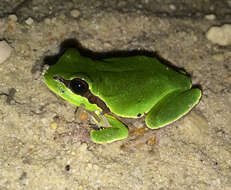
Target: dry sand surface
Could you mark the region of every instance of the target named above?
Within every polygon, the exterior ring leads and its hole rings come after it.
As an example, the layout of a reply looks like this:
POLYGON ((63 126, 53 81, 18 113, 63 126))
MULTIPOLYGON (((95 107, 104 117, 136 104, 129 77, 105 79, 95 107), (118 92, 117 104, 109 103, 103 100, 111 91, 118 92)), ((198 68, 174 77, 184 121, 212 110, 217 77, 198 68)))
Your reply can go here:
MULTIPOLYGON (((5 41, 9 46, 10 54, 0 55, 9 57, 0 63, 0 190, 133 190, 231 190, 231 38, 231 26, 222 26, 230 20, 231 1, 191 1, 187 4, 180 1, 117 1, 113 3, 108 1, 72 1, 65 3, 61 1, 36 1, 15 1, 11 7, 6 0, 0 7, 0 41, 5 41), (62 42, 68 39, 75 39, 85 48, 94 52, 145 50, 158 53, 162 57, 178 67, 183 68, 191 75, 193 85, 200 85, 203 91, 202 101, 191 112, 181 119, 167 127, 154 131, 148 130, 131 133, 128 139, 104 145, 93 144, 89 139, 89 127, 94 123, 90 120, 78 123, 75 118, 75 107, 52 93, 43 82, 41 68, 45 56, 57 53, 62 42)), ((127 120, 134 127, 129 127, 130 131, 140 128, 145 127, 143 119, 127 120)))

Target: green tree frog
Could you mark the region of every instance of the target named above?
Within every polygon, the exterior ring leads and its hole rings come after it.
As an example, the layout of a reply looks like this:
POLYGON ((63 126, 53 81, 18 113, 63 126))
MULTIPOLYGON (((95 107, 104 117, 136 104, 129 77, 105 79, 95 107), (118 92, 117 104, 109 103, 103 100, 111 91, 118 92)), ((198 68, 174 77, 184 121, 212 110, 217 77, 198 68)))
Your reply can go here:
POLYGON ((201 90, 198 88, 191 88, 191 82, 189 77, 184 72, 176 70, 160 62, 157 58, 145 56, 134 56, 110 58, 99 60, 94 60, 91 58, 83 56, 75 48, 70 48, 65 51, 56 64, 50 66, 44 76, 44 80, 47 86, 54 92, 71 103, 77 106, 84 104, 86 110, 94 111, 99 115, 100 111, 104 114, 110 123, 111 127, 98 130, 92 130, 90 134, 92 141, 96 143, 107 143, 126 138, 128 135, 128 127, 115 117, 107 113, 112 113, 117 116, 129 118, 136 118, 145 116, 145 121, 147 126, 152 129, 157 129, 165 126, 177 120, 187 113, 199 102, 201 95, 201 90))

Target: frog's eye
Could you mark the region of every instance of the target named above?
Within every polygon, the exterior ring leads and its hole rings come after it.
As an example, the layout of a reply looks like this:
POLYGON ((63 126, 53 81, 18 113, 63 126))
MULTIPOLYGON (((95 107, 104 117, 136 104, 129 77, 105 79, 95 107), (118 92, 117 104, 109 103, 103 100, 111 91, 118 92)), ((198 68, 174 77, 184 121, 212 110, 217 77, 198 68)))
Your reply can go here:
POLYGON ((69 84, 70 89, 75 93, 79 95, 84 95, 89 89, 89 88, 88 84, 84 81, 78 78, 74 78, 76 79, 72 79, 69 84))

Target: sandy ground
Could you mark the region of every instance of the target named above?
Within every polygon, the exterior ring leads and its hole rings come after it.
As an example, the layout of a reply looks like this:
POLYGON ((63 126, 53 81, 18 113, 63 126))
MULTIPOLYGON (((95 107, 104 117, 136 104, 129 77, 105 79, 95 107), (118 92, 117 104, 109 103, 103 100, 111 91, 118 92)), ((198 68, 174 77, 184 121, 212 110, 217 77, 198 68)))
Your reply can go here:
MULTIPOLYGON (((132 1, 128 4, 122 1, 112 4, 104 2, 105 6, 99 1, 73 3, 53 4, 41 6, 38 1, 24 1, 23 5, 13 7, 4 2, 1 7, 2 13, 0 23, 0 40, 6 40, 13 49, 12 53, 8 60, 0 64, 0 190, 38 189, 61 190, 164 190, 168 189, 181 190, 211 190, 215 189, 230 190, 231 184, 231 46, 221 46, 214 44, 207 40, 205 34, 212 25, 221 25, 230 19, 227 8, 231 3, 227 1, 212 2, 208 1, 195 1, 190 12, 187 6, 178 2, 171 4, 170 0, 162 4, 157 0, 155 8, 152 1, 145 1, 146 5, 132 1), (128 139, 110 144, 102 145, 93 144, 89 139, 88 132, 92 121, 77 123, 75 119, 75 107, 55 95, 47 88, 42 79, 41 67, 44 56, 51 55, 58 52, 60 44, 67 39, 76 39, 85 48, 95 52, 106 52, 118 50, 146 50, 156 52, 176 66, 185 69, 191 76, 193 84, 200 85, 203 91, 203 97, 195 109, 186 116, 170 126, 154 131, 149 130, 141 131, 137 134, 131 133, 128 139), (215 19, 206 19, 204 13, 211 12, 217 13, 215 19), (17 19, 8 16, 12 11, 17 13, 17 19), (156 10, 158 6, 163 9, 156 10)), ((143 119, 129 121, 134 129, 144 127, 143 119)))

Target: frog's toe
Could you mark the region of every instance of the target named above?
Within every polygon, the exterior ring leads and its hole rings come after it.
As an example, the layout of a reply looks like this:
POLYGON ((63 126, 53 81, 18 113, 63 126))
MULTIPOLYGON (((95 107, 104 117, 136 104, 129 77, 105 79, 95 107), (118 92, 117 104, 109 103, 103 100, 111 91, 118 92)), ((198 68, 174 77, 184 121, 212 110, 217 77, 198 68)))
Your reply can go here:
POLYGON ((109 122, 112 127, 108 128, 106 128, 99 130, 92 130, 90 134, 92 141, 96 143, 108 143, 119 140, 126 138, 127 138, 128 134, 128 128, 121 122, 115 118, 111 116, 107 115, 105 115, 109 122))
POLYGON ((201 95, 201 90, 197 88, 193 88, 175 95, 168 97, 163 101, 154 107, 148 114, 146 118, 146 123, 149 128, 155 129, 163 127, 175 121, 187 113, 199 102, 201 95))

